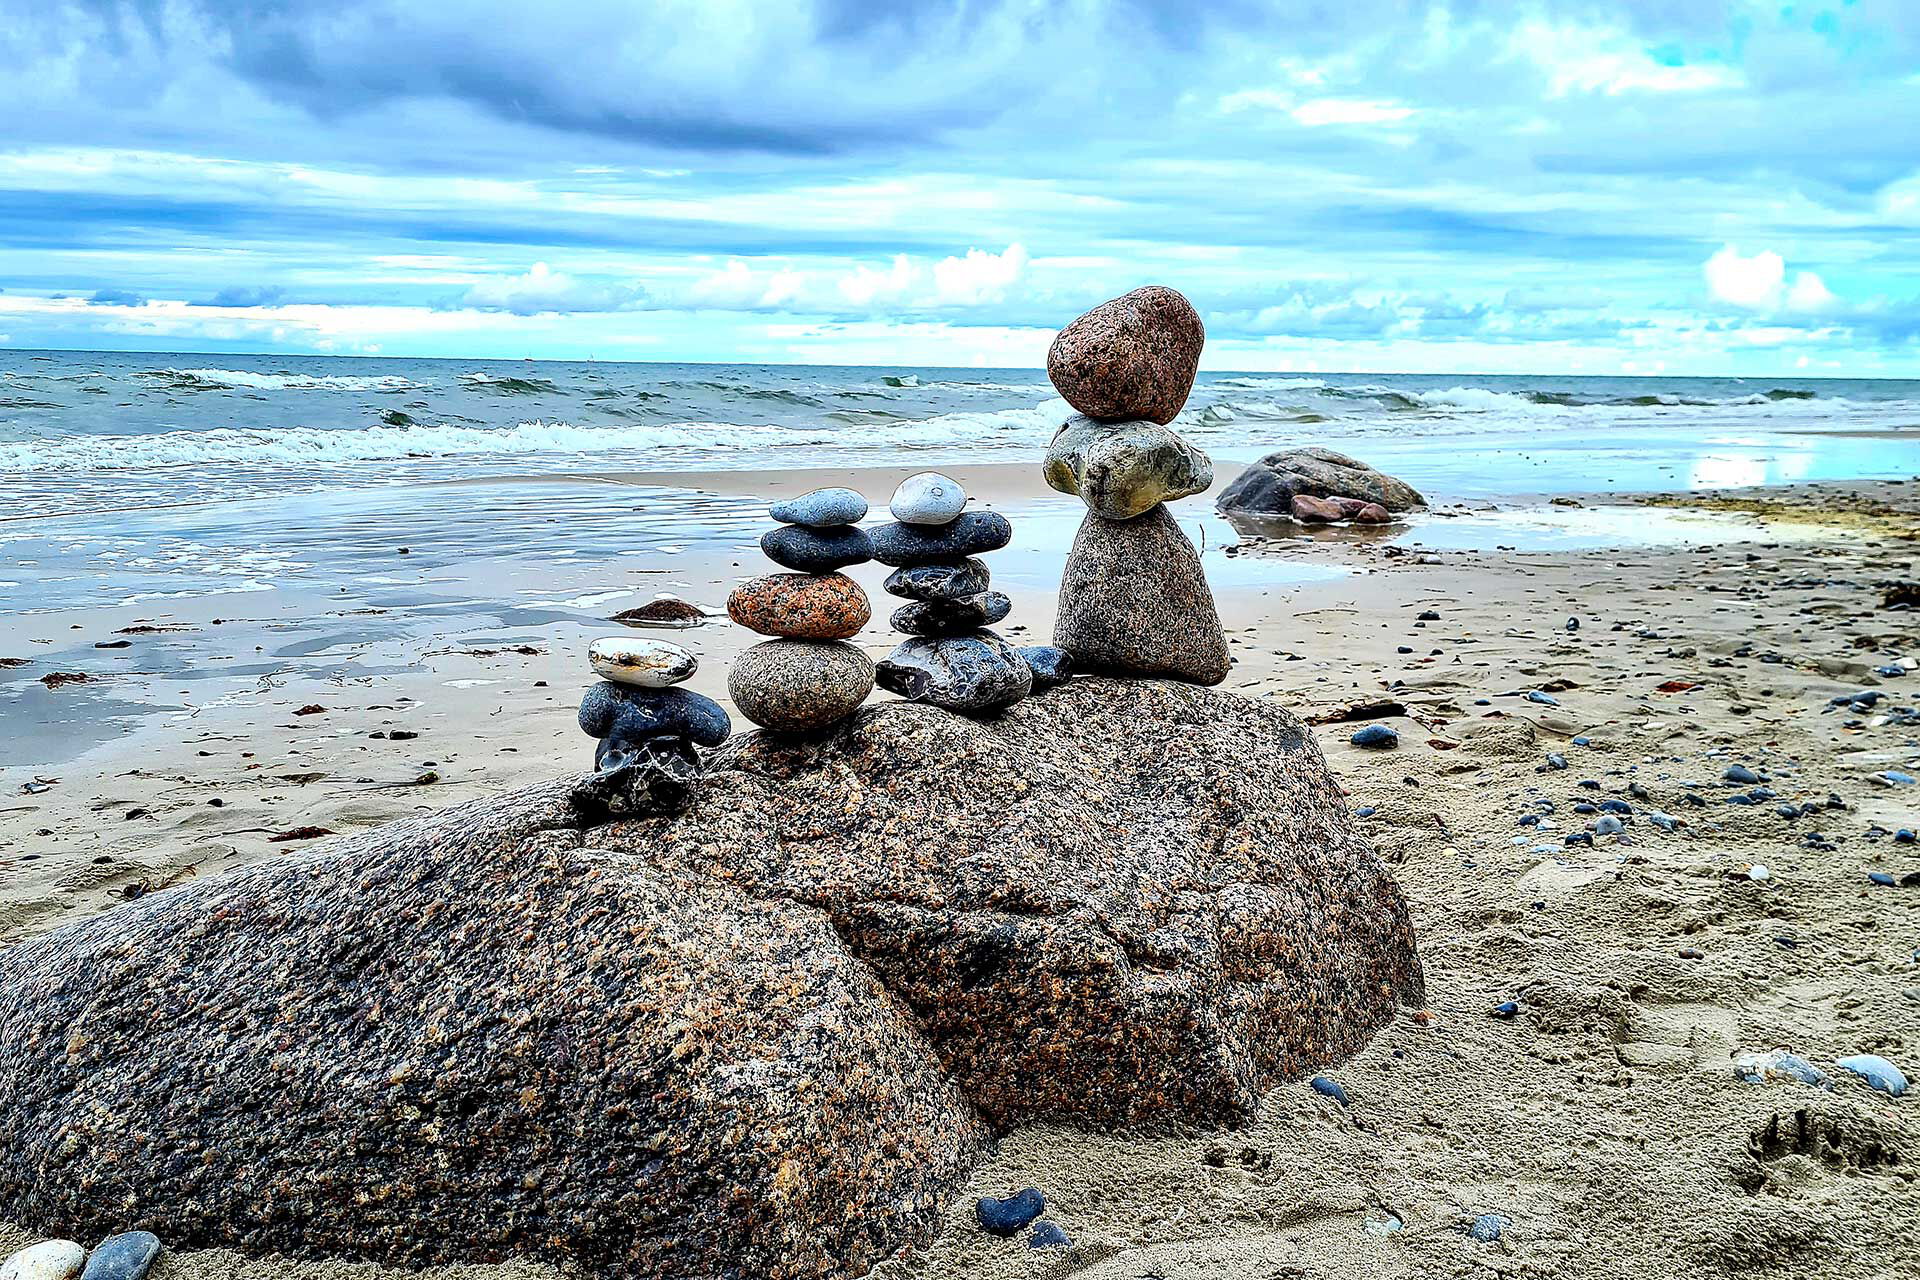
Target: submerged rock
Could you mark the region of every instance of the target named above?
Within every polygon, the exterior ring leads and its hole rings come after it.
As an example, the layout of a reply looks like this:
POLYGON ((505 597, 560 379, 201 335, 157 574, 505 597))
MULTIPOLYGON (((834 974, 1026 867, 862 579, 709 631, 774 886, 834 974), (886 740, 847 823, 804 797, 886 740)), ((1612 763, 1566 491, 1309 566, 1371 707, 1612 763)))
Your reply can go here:
POLYGON ((1139 419, 1161 424, 1170 423, 1183 407, 1190 392, 1205 339, 1204 325, 1189 301, 1175 289, 1149 285, 1095 307, 1063 328, 1051 344, 1047 359, 1048 376, 1063 398, 1082 414, 1104 421, 1139 419))
MULTIPOLYGON (((1272 453, 1248 468, 1221 493, 1215 505, 1227 515, 1291 517, 1293 499, 1298 495, 1321 499, 1355 498, 1396 513, 1427 505, 1423 496, 1408 484, 1341 453, 1315 446, 1272 453)), ((1358 509, 1347 514, 1358 518, 1358 509)))
POLYGON ((1072 656, 1077 670, 1180 679, 1215 685, 1225 678, 1231 666, 1226 641, 1197 552, 1166 508, 1158 507, 1130 521, 1109 521, 1089 513, 1080 526, 1063 575, 1054 630, 1054 644, 1072 656))

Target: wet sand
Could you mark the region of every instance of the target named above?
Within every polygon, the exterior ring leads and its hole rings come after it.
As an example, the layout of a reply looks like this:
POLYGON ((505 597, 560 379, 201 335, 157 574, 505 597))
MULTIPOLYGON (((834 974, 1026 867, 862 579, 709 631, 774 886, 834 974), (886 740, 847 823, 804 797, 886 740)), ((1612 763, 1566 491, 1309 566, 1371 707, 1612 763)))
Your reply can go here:
MULTIPOLYGON (((1146 1139, 1037 1126, 1011 1135, 968 1194, 1040 1186, 1077 1248, 1050 1255, 979 1234, 962 1199, 933 1249, 883 1267, 890 1280, 942 1277, 1748 1275, 1867 1277, 1920 1271, 1920 1105, 1842 1080, 1835 1089, 1736 1082, 1729 1061, 1740 1050, 1788 1047, 1826 1068, 1846 1053, 1878 1052, 1920 1078, 1920 887, 1876 887, 1867 871, 1920 872, 1920 848, 1890 834, 1920 824, 1919 788, 1876 784, 1876 771, 1920 772, 1920 725, 1889 710, 1914 705, 1914 680, 1874 672, 1920 656, 1917 614, 1880 608, 1884 582, 1914 580, 1920 485, 1860 484, 1707 495, 1673 508, 1632 504, 1434 516, 1408 541, 1336 532, 1228 544, 1201 499, 1180 505, 1183 525, 1200 533, 1237 665, 1224 686, 1320 721, 1314 731, 1410 900, 1427 973, 1430 1009, 1398 1021, 1332 1075, 1352 1096, 1346 1109, 1296 1083, 1278 1088, 1244 1131, 1146 1139), (1572 807, 1607 798, 1630 803, 1625 836, 1563 844, 1594 819, 1572 807), (1721 773, 1736 761, 1769 776, 1776 800, 1732 806, 1721 773), (1593 547, 1625 527, 1678 519, 1685 545, 1593 547), (1351 747, 1355 713, 1400 732, 1395 751, 1351 747), (1594 528, 1562 550, 1541 549, 1528 524, 1594 528), (1473 1242, 1461 1228, 1481 1212, 1510 1220, 1499 1242, 1473 1242), (1866 688, 1884 695, 1871 712, 1830 708, 1834 695, 1866 688), (1804 817, 1775 814, 1785 802, 1821 806, 1804 817), (1523 1007, 1511 1021, 1488 1013, 1509 998, 1523 1007)), ((346 833, 548 775, 592 749, 572 722, 599 617, 666 589, 717 609, 732 581, 763 566, 735 535, 656 561, 591 566, 539 596, 540 566, 481 565, 455 584, 484 605, 490 581, 518 601, 512 611, 442 612, 395 636, 363 639, 316 594, 298 614, 215 624, 203 604, 91 611, 8 641, 35 665, 103 641, 161 673, 247 660, 245 641, 298 631, 314 648, 162 713, 128 714, 125 731, 67 758, 0 774, 0 941, 13 940, 170 884, 301 847, 303 827, 346 833), (130 625, 188 628, 118 636, 130 625)), ((1024 468, 954 469, 1017 520, 1016 544, 993 565, 1016 605, 1006 633, 1031 643, 1049 635, 1053 583, 1076 517, 1024 468)), ((367 1276, 377 1268, 171 1255, 156 1276, 367 1276)), ((724 699, 728 659, 757 638, 722 620, 668 635, 703 655, 693 687, 724 699)), ((794 488, 792 472, 671 478, 754 502, 794 488)), ((115 686, 150 682, 108 678, 39 691, 54 728, 115 686)), ((882 614, 858 641, 877 654, 890 645, 876 565, 855 570, 882 614)), ((853 476, 882 500, 900 471, 853 476)))

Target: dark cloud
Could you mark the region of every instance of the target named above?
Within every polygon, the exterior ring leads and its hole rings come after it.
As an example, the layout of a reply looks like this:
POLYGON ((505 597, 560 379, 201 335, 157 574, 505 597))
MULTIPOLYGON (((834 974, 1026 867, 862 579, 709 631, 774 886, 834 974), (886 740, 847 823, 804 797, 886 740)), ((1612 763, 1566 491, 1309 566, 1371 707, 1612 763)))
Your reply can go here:
POLYGON ((104 306, 123 306, 136 307, 144 305, 146 300, 142 295, 125 289, 104 288, 95 291, 88 299, 89 305, 104 306))

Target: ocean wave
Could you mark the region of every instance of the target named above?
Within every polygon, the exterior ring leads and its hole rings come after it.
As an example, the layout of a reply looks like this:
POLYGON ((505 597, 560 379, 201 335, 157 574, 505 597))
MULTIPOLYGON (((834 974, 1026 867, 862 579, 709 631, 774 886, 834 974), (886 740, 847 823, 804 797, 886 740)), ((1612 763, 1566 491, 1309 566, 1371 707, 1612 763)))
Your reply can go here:
POLYGON ((421 389, 427 385, 396 375, 375 376, 279 374, 217 369, 168 369, 137 371, 135 377, 164 382, 177 389, 188 390, 329 390, 390 392, 421 389))
POLYGON ((1318 390, 1328 387, 1324 379, 1309 377, 1287 377, 1239 376, 1216 379, 1211 382, 1211 386, 1266 390, 1318 390))
POLYGON ((467 386, 487 389, 505 394, 545 394, 556 393, 560 390, 553 381, 543 378, 495 375, 482 372, 474 371, 461 374, 460 381, 467 386))
POLYGON ((263 431, 225 428, 125 436, 71 436, 0 443, 0 473, 118 471, 169 466, 208 465, 273 468, 496 455, 567 455, 668 450, 721 454, 799 446, 912 447, 990 443, 1016 437, 1042 448, 1055 426, 1035 408, 989 412, 965 412, 872 425, 850 438, 848 428, 838 423, 795 427, 714 422, 693 422, 640 426, 581 426, 562 421, 527 421, 508 427, 399 424, 350 429, 291 428, 263 431))

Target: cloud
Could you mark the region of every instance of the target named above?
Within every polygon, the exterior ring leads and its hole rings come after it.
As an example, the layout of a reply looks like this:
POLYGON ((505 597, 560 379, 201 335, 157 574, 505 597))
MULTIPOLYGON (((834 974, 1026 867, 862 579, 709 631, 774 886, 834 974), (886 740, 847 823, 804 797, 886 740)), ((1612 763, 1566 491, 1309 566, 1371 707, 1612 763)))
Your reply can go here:
POLYGON ((529 270, 520 274, 482 281, 469 289, 462 299, 462 305, 475 310, 508 312, 520 316, 618 311, 640 305, 645 294, 636 287, 581 280, 550 268, 546 262, 535 262, 529 270))
POLYGON ((284 289, 275 286, 245 285, 241 286, 227 286, 217 291, 212 297, 197 305, 221 308, 271 307, 284 297, 284 289))
POLYGON ((90 305, 101 306, 138 307, 144 305, 146 299, 141 295, 130 290, 106 288, 95 291, 88 300, 90 305))
POLYGON ((1743 308, 1760 311, 1786 310, 1800 312, 1820 311, 1836 305, 1839 301, 1817 274, 1804 270, 1797 272, 1790 288, 1786 283, 1786 261, 1776 252, 1762 251, 1743 258, 1734 245, 1728 244, 1711 256, 1703 267, 1709 291, 1715 299, 1743 308))
POLYGON ((1303 102, 1291 109, 1290 114, 1300 124, 1310 127, 1333 125, 1359 125, 1402 121, 1415 114, 1413 108, 1382 100, 1360 99, 1320 98, 1303 102))

